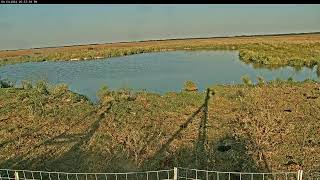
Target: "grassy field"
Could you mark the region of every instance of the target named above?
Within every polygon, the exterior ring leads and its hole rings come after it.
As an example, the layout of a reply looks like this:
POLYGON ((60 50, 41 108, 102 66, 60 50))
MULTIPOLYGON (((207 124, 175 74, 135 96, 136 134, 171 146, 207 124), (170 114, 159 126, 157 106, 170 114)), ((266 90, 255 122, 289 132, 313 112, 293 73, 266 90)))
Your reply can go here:
POLYGON ((124 90, 110 91, 106 88, 99 90, 100 103, 94 105, 84 97, 72 92, 64 85, 49 88, 43 83, 39 83, 34 88, 25 83, 23 89, 13 88, 0 88, 0 168, 13 168, 60 171, 88 172, 124 171, 171 168, 177 166, 214 169, 226 171, 294 171, 303 166, 305 177, 320 169, 320 126, 319 122, 320 112, 320 85, 315 82, 285 82, 277 81, 266 83, 261 82, 257 85, 216 85, 211 88, 208 94, 201 92, 173 92, 162 95, 144 92, 135 93, 124 90))
POLYGON ((320 63, 320 33, 311 33, 309 34, 286 35, 264 36, 234 37, 214 38, 192 39, 170 40, 152 41, 134 42, 88 45, 81 45, 65 47, 44 48, 34 49, 18 50, 0 51, 0 65, 11 64, 23 62, 56 61, 62 60, 67 61, 72 60, 76 61, 81 60, 90 60, 95 59, 129 55, 134 54, 150 52, 168 51, 175 50, 196 50, 200 49, 217 50, 239 50, 239 56, 243 61, 253 63, 274 67, 286 65, 297 66, 307 66, 309 67, 320 63))
MULTIPOLYGON (((104 87, 97 93, 100 99, 98 104, 94 104, 85 97, 70 91, 66 85, 49 86, 42 81, 33 86, 27 82, 23 82, 23 88, 13 88, 9 82, 0 81, 0 148, 0 168, 11 168, 54 171, 93 172, 148 170, 171 168, 175 166, 232 171, 294 171, 302 167, 306 178, 320 169, 320 127, 319 123, 320 111, 320 87, 318 82, 304 81, 306 82, 280 81, 264 82, 261 77, 258 84, 253 85, 248 77, 243 77, 243 85, 220 85, 212 86, 207 93, 196 91, 196 85, 188 81, 181 92, 169 92, 163 95, 146 92, 131 92, 127 90, 111 91, 104 87)), ((238 50, 240 59, 248 63, 253 63, 257 66, 269 66, 273 68, 289 65, 299 68, 303 66, 312 67, 320 64, 320 33, 312 34, 195 39, 136 42, 35 49, 8 51, 0 51, 0 65, 33 61, 86 60, 151 52, 178 50, 196 50, 200 49, 217 50, 238 50)))

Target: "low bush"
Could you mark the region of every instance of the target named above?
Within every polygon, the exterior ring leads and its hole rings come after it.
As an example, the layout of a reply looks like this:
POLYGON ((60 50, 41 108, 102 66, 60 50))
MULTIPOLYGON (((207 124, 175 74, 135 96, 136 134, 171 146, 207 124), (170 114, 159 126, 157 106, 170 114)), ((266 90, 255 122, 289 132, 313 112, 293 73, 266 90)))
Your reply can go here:
POLYGON ((197 85, 193 82, 193 81, 189 80, 185 82, 184 85, 184 90, 187 91, 197 91, 198 89, 197 85))
POLYGON ((245 85, 252 85, 252 82, 249 76, 247 75, 245 75, 241 77, 242 80, 245 85))
POLYGON ((14 86, 14 83, 13 82, 6 79, 1 79, 0 77, 0 88, 10 88, 14 86))

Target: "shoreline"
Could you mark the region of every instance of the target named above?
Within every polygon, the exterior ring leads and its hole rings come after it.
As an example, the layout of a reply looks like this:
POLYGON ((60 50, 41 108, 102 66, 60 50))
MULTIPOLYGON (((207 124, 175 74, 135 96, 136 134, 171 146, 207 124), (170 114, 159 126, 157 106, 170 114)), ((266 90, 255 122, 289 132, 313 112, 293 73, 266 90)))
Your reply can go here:
POLYGON ((235 50, 239 51, 239 56, 242 61, 265 65, 282 66, 305 66, 312 67, 320 63, 320 33, 307 33, 305 34, 272 35, 221 37, 207 38, 194 38, 166 40, 155 40, 135 42, 123 42, 106 44, 86 45, 82 45, 29 49, 20 50, 0 51, 0 66, 3 65, 25 62, 58 61, 75 61, 90 60, 114 57, 153 52, 160 52, 182 50, 235 50))
MULTIPOLYGON (((135 94, 151 94, 157 96, 163 97, 172 94, 190 93, 199 94, 204 94, 208 88, 211 90, 225 88, 235 89, 242 88, 253 88, 274 86, 283 85, 298 86, 310 83, 313 84, 319 84, 320 81, 318 80, 307 78, 303 80, 296 80, 291 78, 285 79, 280 79, 276 78, 271 80, 265 80, 263 76, 258 76, 256 81, 251 81, 254 80, 249 77, 246 82, 242 79, 247 75, 241 76, 242 82, 234 83, 223 83, 207 85, 207 86, 201 89, 186 91, 182 85, 181 89, 176 91, 167 91, 163 92, 151 91, 144 89, 136 89, 128 87, 118 88, 108 88, 108 91, 115 93, 127 93, 129 92, 135 94)), ((43 85, 47 90, 52 91, 57 88, 66 88, 69 92, 85 99, 93 105, 99 105, 99 99, 98 95, 100 91, 104 88, 103 84, 96 92, 96 97, 92 98, 84 94, 75 91, 70 89, 69 84, 63 83, 51 83, 47 81, 43 80, 32 81, 26 80, 22 80, 19 85, 10 81, 6 79, 0 79, 0 89, 12 89, 16 91, 22 90, 27 90, 36 88, 39 84, 43 85), (8 85, 8 87, 3 87, 1 86, 3 83, 8 85)), ((184 81, 187 82, 188 80, 184 81)))

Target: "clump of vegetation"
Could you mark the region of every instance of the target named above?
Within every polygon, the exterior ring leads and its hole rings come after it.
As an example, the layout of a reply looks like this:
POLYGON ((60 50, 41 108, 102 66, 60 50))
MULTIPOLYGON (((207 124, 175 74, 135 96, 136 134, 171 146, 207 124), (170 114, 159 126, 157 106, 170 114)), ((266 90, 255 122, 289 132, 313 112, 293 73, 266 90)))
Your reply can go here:
POLYGON ((291 83, 294 82, 293 76, 292 78, 291 76, 286 80, 291 83))
POLYGON ((252 85, 252 82, 249 76, 247 75, 245 75, 241 77, 242 80, 245 85, 252 85))
POLYGON ((185 82, 184 85, 184 90, 187 91, 197 91, 198 89, 197 85, 193 82, 193 81, 189 80, 185 82))
POLYGON ((100 99, 102 99, 106 96, 110 94, 110 93, 109 89, 107 85, 102 86, 100 89, 99 89, 97 93, 97 97, 100 99))
POLYGON ((100 104, 105 104, 109 103, 114 100, 114 97, 112 97, 112 91, 110 91, 107 85, 102 86, 99 90, 98 89, 97 95, 100 104))
POLYGON ((26 80, 22 80, 21 82, 22 86, 22 88, 28 90, 28 89, 32 89, 33 87, 31 82, 26 80))
POLYGON ((257 78, 258 82, 258 85, 264 85, 265 83, 265 81, 263 77, 262 76, 258 76, 257 78))
POLYGON ((255 44, 241 49, 239 55, 241 59, 246 62, 251 62, 257 64, 267 65, 272 66, 279 66, 279 67, 283 66, 304 67, 302 66, 310 67, 314 66, 320 62, 320 42, 308 43, 289 43, 285 42, 277 43, 272 43, 255 44))
POLYGON ((65 94, 69 91, 68 85, 66 84, 58 84, 60 85, 56 85, 52 90, 52 94, 56 96, 61 96, 65 94))
POLYGON ((48 85, 46 81, 42 80, 41 80, 37 82, 35 87, 36 91, 37 91, 42 94, 49 94, 49 92, 47 88, 48 85))
POLYGON ((0 79, 0 88, 10 88, 14 86, 14 83, 13 82, 6 79, 1 79, 1 76, 0 79))

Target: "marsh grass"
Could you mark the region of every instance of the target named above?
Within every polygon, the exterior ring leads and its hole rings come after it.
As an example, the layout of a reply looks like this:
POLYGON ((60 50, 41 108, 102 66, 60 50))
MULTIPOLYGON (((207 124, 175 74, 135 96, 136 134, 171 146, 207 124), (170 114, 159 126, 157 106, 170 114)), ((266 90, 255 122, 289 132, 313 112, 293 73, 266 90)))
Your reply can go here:
POLYGON ((99 101, 103 101, 103 100, 106 96, 110 95, 110 93, 109 89, 107 85, 102 86, 100 89, 99 89, 97 93, 97 97, 99 98, 99 101))
POLYGON ((313 67, 320 62, 320 41, 315 43, 301 43, 297 44, 283 43, 265 43, 258 45, 251 46, 247 46, 240 50, 239 56, 243 61, 266 65, 283 66, 303 67, 304 66, 309 67, 313 67))
POLYGON ((32 83, 32 82, 26 80, 22 80, 21 82, 22 88, 28 90, 28 89, 32 89, 33 88, 32 83))
POLYGON ((37 80, 35 87, 36 91, 37 91, 42 94, 46 94, 45 95, 49 94, 49 92, 47 88, 48 84, 45 80, 39 80, 38 82, 37 80))
POLYGON ((266 83, 264 78, 262 77, 264 76, 257 76, 257 80, 258 80, 257 84, 260 85, 260 86, 265 84, 266 83))
POLYGON ((304 35, 293 35, 245 37, 218 38, 200 39, 171 40, 161 41, 134 42, 130 43, 121 43, 94 45, 90 45, 50 48, 10 51, 0 51, 0 65, 12 64, 24 62, 60 61, 79 60, 90 60, 100 58, 106 58, 130 55, 151 52, 156 52, 178 50, 235 50, 239 51, 239 56, 242 61, 250 63, 272 67, 290 66, 295 67, 312 67, 320 63, 320 34, 306 34, 304 35))
POLYGON ((51 88, 44 82, 30 88, 0 88, 0 125, 2 129, 0 133, 0 167, 9 168, 43 169, 79 172, 84 171, 95 172, 141 170, 171 168, 175 166, 193 167, 194 163, 202 159, 208 160, 198 163, 213 169, 228 171, 265 171, 269 170, 286 171, 296 171, 299 166, 303 166, 307 177, 312 171, 317 170, 317 161, 320 157, 319 138, 317 134, 320 128, 318 121, 319 114, 318 107, 320 103, 320 91, 318 83, 311 81, 290 83, 283 80, 282 82, 266 82, 263 86, 255 85, 248 86, 244 84, 234 85, 216 85, 210 88, 215 92, 207 102, 207 116, 201 108, 204 103, 206 94, 202 92, 173 92, 160 95, 155 93, 141 92, 134 93, 136 97, 132 99, 128 98, 134 92, 126 91, 113 91, 107 88, 103 88, 100 97, 108 100, 93 104, 86 98, 72 92, 64 84, 51 88), (208 124, 206 144, 203 151, 197 153, 199 129, 201 123, 206 116, 208 124), (225 146, 231 146, 231 150, 220 150, 225 146), (294 161, 297 165, 285 165, 290 161, 294 161), (185 122, 191 118, 191 123, 186 126, 185 122), (165 149, 159 153, 160 148, 165 149), (293 157, 288 160, 287 156, 293 157))

